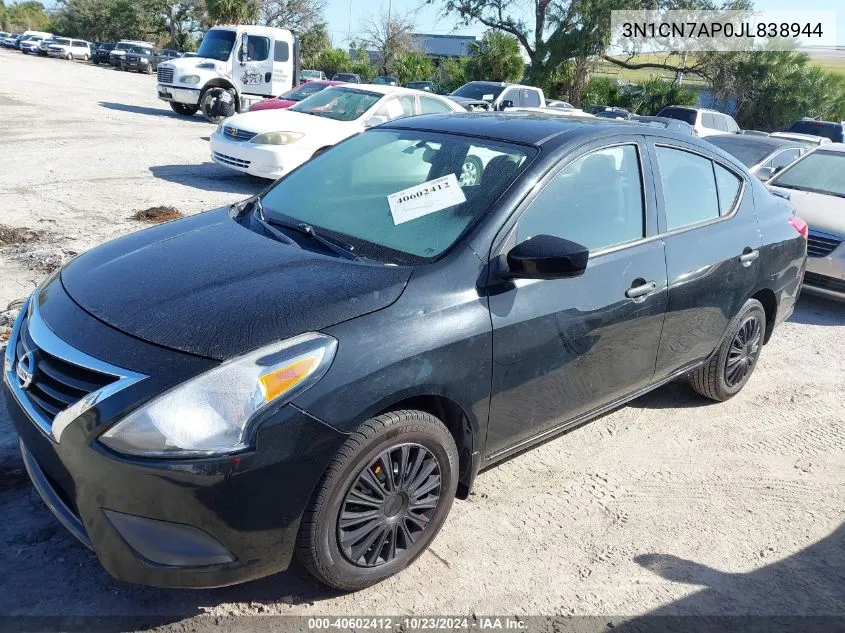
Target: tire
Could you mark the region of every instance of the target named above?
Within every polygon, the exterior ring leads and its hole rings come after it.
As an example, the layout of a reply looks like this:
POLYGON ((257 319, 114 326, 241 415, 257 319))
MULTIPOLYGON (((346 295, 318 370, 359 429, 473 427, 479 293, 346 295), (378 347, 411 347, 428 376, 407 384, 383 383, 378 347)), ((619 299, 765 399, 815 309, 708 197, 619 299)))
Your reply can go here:
POLYGON ((453 438, 442 422, 430 414, 413 409, 382 414, 363 423, 352 433, 330 463, 304 514, 297 538, 296 555, 309 572, 326 585, 344 591, 358 590, 377 583, 403 570, 425 551, 445 521, 454 499, 458 477, 458 454, 453 438), (374 512, 373 517, 364 519, 353 515, 374 512), (423 504, 412 514, 414 499, 423 504), (395 486, 394 475, 405 481, 395 486), (378 487, 365 481, 375 481, 378 487))
POLYGON ((151 65, 150 65, 146 67, 145 74, 150 75, 153 73, 153 70, 151 65))
MULTIPOLYGON (((201 92, 199 100, 199 108, 208 121, 217 124, 227 117, 217 116, 212 116, 209 111, 211 104, 209 96, 210 90, 213 88, 207 88, 201 92)), ((227 90, 234 98, 235 94, 233 90, 227 88, 227 90)), ((235 99, 235 100, 237 104, 237 99, 235 99)))
POLYGON ((99 65, 99 62, 97 58, 95 57, 92 61, 93 64, 95 65, 99 65))
POLYGON ((68 53, 67 57, 65 58, 69 61, 73 61, 74 59, 74 57, 72 53, 68 53))
POLYGON ((755 299, 749 299, 738 314, 732 319, 718 348, 708 361, 690 373, 689 380, 692 387, 697 393, 716 401, 724 401, 734 396, 745 386, 758 362, 766 329, 766 315, 762 304, 755 299))
POLYGON ((174 112, 183 116, 192 116, 198 111, 199 107, 195 105, 192 105, 175 102, 169 102, 170 107, 174 112))
POLYGON ((89 56, 88 54, 84 54, 82 59, 86 62, 89 60, 89 56))
POLYGON ((479 184, 484 167, 482 162, 477 156, 468 156, 463 164, 459 181, 461 186, 474 186, 479 184))

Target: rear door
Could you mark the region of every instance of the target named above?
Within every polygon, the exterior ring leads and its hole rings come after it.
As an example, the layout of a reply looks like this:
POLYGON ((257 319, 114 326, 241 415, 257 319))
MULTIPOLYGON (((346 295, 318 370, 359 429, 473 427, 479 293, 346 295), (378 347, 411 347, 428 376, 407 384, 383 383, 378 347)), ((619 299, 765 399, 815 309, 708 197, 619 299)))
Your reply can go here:
POLYGON ((504 255, 516 244, 539 234, 553 235, 578 242, 591 249, 587 270, 577 278, 555 280, 517 280, 491 294, 489 301, 493 330, 493 382, 487 445, 488 457, 502 455, 541 435, 556 433, 578 417, 647 385, 652 379, 666 304, 666 274, 663 244, 657 236, 656 213, 652 181, 639 137, 623 136, 585 145, 537 184, 535 196, 526 201, 493 245, 492 257, 504 255))
POLYGON ((660 228, 665 245, 668 280, 668 305, 656 363, 655 381, 704 360, 715 350, 730 320, 753 292, 759 275, 761 238, 757 223, 750 183, 742 173, 707 151, 682 141, 668 140, 649 144, 656 170, 660 228))

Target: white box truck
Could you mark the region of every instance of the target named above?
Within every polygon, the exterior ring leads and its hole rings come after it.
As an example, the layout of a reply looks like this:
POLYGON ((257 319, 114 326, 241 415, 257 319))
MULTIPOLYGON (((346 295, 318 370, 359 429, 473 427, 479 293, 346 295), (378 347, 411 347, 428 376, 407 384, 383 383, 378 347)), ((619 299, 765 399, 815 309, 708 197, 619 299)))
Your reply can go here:
POLYGON ((190 117, 199 110, 210 120, 214 120, 209 111, 212 99, 209 90, 220 86, 232 94, 238 112, 247 110, 252 103, 270 97, 277 96, 297 85, 299 81, 299 40, 290 30, 263 26, 238 25, 213 27, 205 34, 196 56, 179 58, 159 64, 157 72, 157 89, 159 98, 168 102, 176 113, 190 117))

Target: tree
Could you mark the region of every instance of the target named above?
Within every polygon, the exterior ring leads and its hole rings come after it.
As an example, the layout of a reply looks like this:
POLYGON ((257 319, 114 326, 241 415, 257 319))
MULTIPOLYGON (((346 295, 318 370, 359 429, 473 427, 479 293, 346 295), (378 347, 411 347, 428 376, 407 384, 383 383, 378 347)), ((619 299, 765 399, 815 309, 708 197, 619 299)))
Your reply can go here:
POLYGON ((397 15, 383 13, 377 18, 371 18, 364 22, 360 34, 361 42, 379 53, 378 70, 380 74, 391 75, 395 74, 397 70, 397 60, 400 55, 408 53, 415 49, 415 43, 411 33, 414 27, 414 23, 411 14, 397 15))
POLYGON ((298 33, 303 33, 318 24, 323 22, 326 2, 322 0, 259 0, 259 11, 258 20, 260 24, 289 29, 298 33))
POLYGON ((345 72, 352 64, 352 60, 348 52, 344 50, 335 48, 330 48, 322 51, 315 57, 313 64, 313 68, 324 71, 329 79, 339 72, 345 72))
MULTIPOLYGON (((658 68, 698 73, 699 69, 673 65, 669 61, 634 63, 629 59, 613 57, 606 53, 610 42, 610 10, 650 8, 715 8, 713 0, 587 0, 425 0, 429 4, 440 4, 446 14, 456 15, 466 24, 475 22, 516 37, 525 50, 530 60, 527 76, 528 83, 542 87, 552 94, 558 91, 564 91, 574 103, 578 104, 589 73, 600 57, 625 68, 658 68), (531 5, 530 21, 523 19, 526 5, 531 5)), ((743 9, 750 6, 752 0, 726 0, 724 8, 743 9)))
POLYGON ((467 67, 469 58, 463 57, 461 58, 448 58, 441 61, 434 74, 434 81, 437 91, 443 93, 451 93, 467 82, 467 67))
POLYGON ((32 0, 26 0, 26 1, 11 5, 6 9, 7 13, 7 19, 9 27, 13 29, 28 30, 43 30, 49 26, 50 18, 40 1, 32 0))
POLYGON ((469 47, 470 58, 467 64, 467 72, 470 79, 475 80, 485 80, 505 82, 517 82, 522 78, 524 71, 524 63, 520 50, 520 44, 516 38, 503 32, 491 30, 485 33, 481 41, 471 43, 469 47))
POLYGON ((432 76, 434 72, 434 65, 431 59, 421 52, 414 51, 398 56, 396 64, 397 70, 397 75, 400 85, 404 85, 412 81, 422 81, 429 80, 432 76))
POLYGON ((806 53, 795 51, 768 51, 728 53, 711 59, 707 72, 713 77, 712 88, 716 97, 721 101, 735 104, 737 123, 746 128, 768 131, 777 130, 792 121, 805 116, 820 117, 827 120, 845 120, 845 77, 829 72, 812 65, 806 53))
POLYGON ((317 68, 316 60, 323 51, 330 49, 331 43, 329 35, 324 21, 314 24, 308 29, 300 33, 300 40, 301 62, 303 68, 317 68))
POLYGON ((258 18, 260 11, 258 0, 206 0, 207 13, 209 21, 213 25, 226 24, 235 24, 254 23, 258 18))

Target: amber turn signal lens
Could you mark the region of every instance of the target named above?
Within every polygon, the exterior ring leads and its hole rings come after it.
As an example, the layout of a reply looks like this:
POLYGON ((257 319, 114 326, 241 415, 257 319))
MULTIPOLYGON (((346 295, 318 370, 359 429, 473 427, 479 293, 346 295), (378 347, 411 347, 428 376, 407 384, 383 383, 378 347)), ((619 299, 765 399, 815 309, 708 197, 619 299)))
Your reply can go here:
POLYGON ((315 368, 320 360, 319 356, 301 358, 289 364, 261 376, 259 380, 265 401, 270 402, 289 390, 309 375, 311 371, 315 368))

